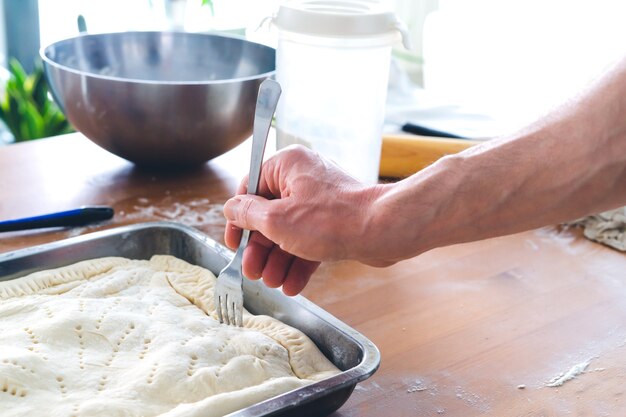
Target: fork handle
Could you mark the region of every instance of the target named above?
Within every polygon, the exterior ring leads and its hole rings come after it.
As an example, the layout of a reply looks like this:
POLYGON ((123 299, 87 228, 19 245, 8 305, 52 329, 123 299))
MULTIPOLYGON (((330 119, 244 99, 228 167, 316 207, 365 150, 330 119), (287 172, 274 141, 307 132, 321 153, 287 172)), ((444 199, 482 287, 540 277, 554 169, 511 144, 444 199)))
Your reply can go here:
POLYGON ((242 234, 242 236, 240 242, 239 247, 235 256, 242 255, 243 251, 243 250, 247 245, 249 240, 250 234, 250 230, 246 229, 243 229, 242 234))
POLYGON ((257 194, 259 183, 262 163, 268 135, 272 120, 281 92, 281 88, 279 83, 270 79, 266 79, 261 83, 257 98, 255 115, 253 129, 252 150, 248 184, 247 191, 248 194, 257 194))
MULTIPOLYGON (((261 83, 257 98, 253 130, 251 159, 247 192, 249 194, 257 194, 259 183, 264 153, 268 135, 272 120, 281 92, 280 84, 270 79, 266 79, 261 83)), ((250 231, 244 228, 238 250, 234 256, 242 256, 243 250, 249 241, 250 231)))

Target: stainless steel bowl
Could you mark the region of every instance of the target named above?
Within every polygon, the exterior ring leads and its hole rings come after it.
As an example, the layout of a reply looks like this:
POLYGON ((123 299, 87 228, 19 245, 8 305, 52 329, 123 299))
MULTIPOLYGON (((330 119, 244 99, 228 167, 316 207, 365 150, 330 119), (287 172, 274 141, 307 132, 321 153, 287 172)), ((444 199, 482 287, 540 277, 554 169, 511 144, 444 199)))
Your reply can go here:
POLYGON ((74 127, 94 142, 112 153, 141 165, 166 168, 200 164, 233 148, 251 135, 256 97, 260 83, 275 71, 275 51, 271 48, 238 38, 219 35, 176 32, 123 32, 117 33, 83 35, 57 42, 41 50, 41 54, 52 94, 74 127))

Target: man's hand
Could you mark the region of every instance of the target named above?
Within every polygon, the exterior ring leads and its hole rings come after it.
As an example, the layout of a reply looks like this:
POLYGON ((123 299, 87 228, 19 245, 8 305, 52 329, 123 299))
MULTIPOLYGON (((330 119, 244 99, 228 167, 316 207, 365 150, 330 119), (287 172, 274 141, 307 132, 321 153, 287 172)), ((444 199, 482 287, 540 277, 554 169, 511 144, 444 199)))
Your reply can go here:
POLYGON ((262 278, 268 286, 275 288, 282 285, 285 294, 294 295, 300 293, 321 261, 344 259, 358 259, 360 251, 368 244, 368 234, 369 208, 378 188, 365 186, 317 154, 301 146, 286 148, 264 163, 259 184, 259 196, 245 194, 248 178, 243 179, 236 196, 225 203, 224 212, 228 221, 225 233, 226 244, 233 249, 238 246, 242 228, 254 230, 243 258, 243 274, 250 279, 262 278))
MULTIPOLYGON (((283 291, 290 295, 300 293, 320 261, 350 259, 376 266, 384 266, 419 254, 432 248, 508 234, 578 218, 586 214, 608 210, 626 204, 626 57, 581 94, 530 126, 507 137, 492 140, 459 153, 446 156, 412 176, 396 183, 369 187, 364 186, 332 164, 304 148, 289 148, 267 161, 263 167, 260 185, 261 196, 238 195, 225 204, 225 213, 228 221, 225 240, 232 249, 238 245, 242 227, 256 231, 244 256, 244 274, 252 279, 262 277, 271 288, 283 285, 283 291)), ((238 192, 245 193, 245 179, 238 192)))

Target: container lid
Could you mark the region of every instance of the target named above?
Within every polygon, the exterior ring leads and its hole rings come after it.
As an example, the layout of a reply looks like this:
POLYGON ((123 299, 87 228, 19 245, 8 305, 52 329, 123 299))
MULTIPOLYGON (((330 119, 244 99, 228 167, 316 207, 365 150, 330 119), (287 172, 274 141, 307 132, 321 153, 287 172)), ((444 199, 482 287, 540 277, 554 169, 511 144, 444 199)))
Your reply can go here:
POLYGON ((288 0, 282 3, 273 19, 274 23, 279 29, 302 34, 335 37, 364 37, 386 35, 397 33, 401 34, 403 43, 406 48, 410 49, 409 37, 406 27, 381 1, 373 0, 288 0))

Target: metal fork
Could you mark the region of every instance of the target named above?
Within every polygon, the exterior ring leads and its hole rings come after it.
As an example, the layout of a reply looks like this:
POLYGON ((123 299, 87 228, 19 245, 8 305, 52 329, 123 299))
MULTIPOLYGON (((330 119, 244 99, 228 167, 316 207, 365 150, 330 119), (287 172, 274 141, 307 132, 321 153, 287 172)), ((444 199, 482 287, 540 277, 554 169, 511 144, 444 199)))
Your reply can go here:
MULTIPOLYGON (((249 239, 250 230, 243 230, 239 246, 232 260, 220 273, 217 279, 214 296, 217 313, 220 323, 225 323, 229 325, 242 326, 243 322, 243 285, 242 262, 243 253, 249 239)), ((247 193, 256 195, 258 188, 264 151, 273 115, 281 93, 281 86, 275 81, 267 79, 261 83, 258 94, 254 119, 251 160, 247 193)))

